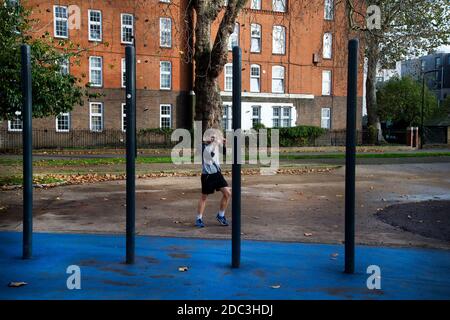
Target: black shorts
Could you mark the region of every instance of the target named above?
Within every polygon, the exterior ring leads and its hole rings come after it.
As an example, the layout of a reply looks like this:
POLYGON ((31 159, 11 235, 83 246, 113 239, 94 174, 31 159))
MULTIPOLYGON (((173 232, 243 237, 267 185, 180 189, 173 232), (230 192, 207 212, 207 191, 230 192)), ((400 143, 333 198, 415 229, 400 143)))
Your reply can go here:
POLYGON ((212 194, 216 191, 218 191, 222 188, 224 187, 228 187, 228 183, 220 172, 212 174, 202 174, 201 176, 202 194, 212 194))

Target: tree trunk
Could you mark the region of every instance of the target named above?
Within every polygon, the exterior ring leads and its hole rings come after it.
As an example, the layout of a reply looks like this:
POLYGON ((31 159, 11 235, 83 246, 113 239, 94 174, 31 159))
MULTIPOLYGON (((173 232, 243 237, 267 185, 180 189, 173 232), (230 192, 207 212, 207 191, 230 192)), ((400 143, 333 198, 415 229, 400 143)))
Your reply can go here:
POLYGON ((247 1, 248 0, 229 0, 219 26, 213 45, 211 45, 211 24, 215 21, 223 7, 224 1, 220 1, 194 0, 191 5, 196 14, 194 55, 195 65, 195 84, 194 89, 196 96, 196 100, 195 121, 202 121, 202 130, 204 131, 209 128, 215 128, 219 129, 222 116, 222 102, 220 94, 220 89, 217 80, 227 62, 228 56, 228 42, 230 34, 233 32, 235 23, 237 16, 247 1))
POLYGON ((367 62, 367 69, 366 92, 366 103, 368 119, 368 126, 370 139, 369 143, 379 143, 385 140, 382 135, 381 125, 378 113, 376 91, 376 78, 377 68, 379 57, 379 51, 377 43, 369 40, 367 44, 367 48, 366 52, 368 61, 367 62))

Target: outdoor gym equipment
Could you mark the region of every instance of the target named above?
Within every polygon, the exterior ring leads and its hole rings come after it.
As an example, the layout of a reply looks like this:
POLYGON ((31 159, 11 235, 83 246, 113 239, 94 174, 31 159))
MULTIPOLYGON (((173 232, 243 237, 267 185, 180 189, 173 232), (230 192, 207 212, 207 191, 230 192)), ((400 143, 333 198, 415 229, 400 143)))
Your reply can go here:
MULTIPOLYGON (((349 40, 348 65, 347 120, 346 145, 345 209, 345 273, 354 274, 355 246, 355 170, 356 148, 356 118, 358 62, 359 41, 357 39, 349 40)), ((126 209, 126 262, 131 265, 135 260, 135 160, 137 155, 136 140, 136 54, 134 46, 127 46, 125 50, 126 56, 126 209)), ((22 73, 21 77, 23 100, 22 112, 23 120, 23 259, 29 259, 32 255, 32 148, 32 91, 30 47, 22 44, 21 51, 22 73)), ((241 252, 241 166, 238 160, 238 147, 233 149, 232 184, 232 268, 239 268, 241 252)), ((233 130, 241 130, 242 53, 240 47, 233 47, 233 130)), ((237 146, 237 136, 234 136, 234 146, 237 146)))

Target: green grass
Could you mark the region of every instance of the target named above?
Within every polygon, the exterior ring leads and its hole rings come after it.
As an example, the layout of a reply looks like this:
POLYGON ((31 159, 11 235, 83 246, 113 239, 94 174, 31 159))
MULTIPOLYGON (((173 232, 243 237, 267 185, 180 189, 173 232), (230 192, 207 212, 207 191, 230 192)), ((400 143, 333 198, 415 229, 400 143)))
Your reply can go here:
MULTIPOLYGON (((415 153, 357 153, 355 157, 362 159, 370 159, 399 158, 408 158, 431 157, 445 157, 450 156, 450 152, 417 152, 415 153)), ((345 159, 345 153, 337 153, 335 154, 328 154, 306 155, 280 155, 280 159, 287 160, 312 159, 345 159)))
MULTIPOLYGON (((23 177, 18 175, 19 176, 14 176, 0 177, 0 186, 11 185, 22 185, 23 181, 23 177)), ((33 179, 33 183, 38 184, 47 184, 64 182, 64 180, 46 176, 34 176, 33 179)))
MULTIPOLYGON (((59 159, 37 160, 33 161, 33 165, 39 167, 55 167, 74 166, 83 167, 121 164, 125 165, 126 161, 125 157, 119 158, 97 158, 75 159, 59 159)), ((356 157, 360 159, 367 159, 400 158, 436 157, 450 157, 450 152, 409 152, 407 153, 357 153, 356 157)), ((300 154, 292 155, 280 154, 280 160, 292 160, 325 159, 345 159, 345 153, 338 153, 328 154, 320 154, 308 155, 300 154)), ((164 156, 160 157, 137 157, 136 162, 138 164, 156 164, 172 163, 172 160, 170 156, 164 156)), ((17 166, 22 165, 22 159, 0 159, 0 165, 11 166, 17 166)), ((184 160, 188 161, 190 157, 185 157, 184 160)), ((250 157, 246 153, 246 160, 250 157)))

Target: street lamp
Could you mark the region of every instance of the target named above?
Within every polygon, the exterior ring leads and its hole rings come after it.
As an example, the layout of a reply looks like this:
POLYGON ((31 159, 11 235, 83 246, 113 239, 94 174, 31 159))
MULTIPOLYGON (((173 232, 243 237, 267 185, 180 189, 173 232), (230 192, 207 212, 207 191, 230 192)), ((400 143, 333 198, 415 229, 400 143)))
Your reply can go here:
POLYGON ((443 73, 443 65, 441 69, 436 69, 435 69, 427 71, 423 71, 422 74, 422 94, 421 113, 421 119, 420 138, 420 149, 423 149, 424 137, 424 110, 425 90, 425 76, 426 74, 440 72, 438 71, 442 70, 443 73))

